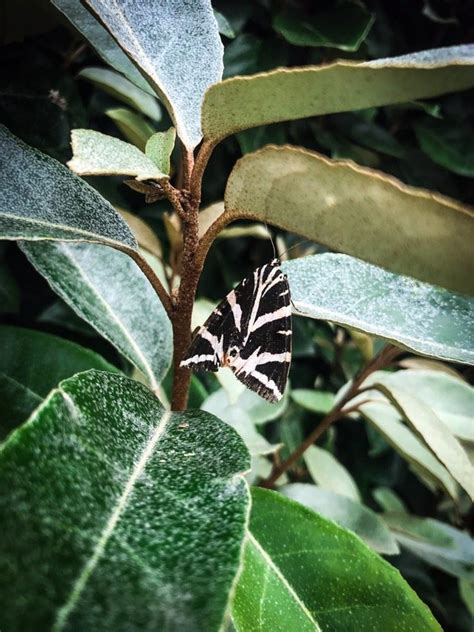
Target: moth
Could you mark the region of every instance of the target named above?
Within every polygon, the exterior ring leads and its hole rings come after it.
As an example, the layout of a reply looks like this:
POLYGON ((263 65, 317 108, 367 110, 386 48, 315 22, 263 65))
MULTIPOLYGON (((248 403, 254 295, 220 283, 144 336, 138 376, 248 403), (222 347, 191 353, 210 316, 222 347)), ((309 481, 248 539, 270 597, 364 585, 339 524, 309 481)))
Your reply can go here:
POLYGON ((271 402, 279 401, 282 397, 286 385, 291 359, 292 334, 290 289, 287 278, 281 269, 279 260, 275 259, 256 270, 233 289, 216 308, 198 331, 180 365, 197 370, 216 371, 221 367, 229 367, 240 381, 263 398, 271 402))

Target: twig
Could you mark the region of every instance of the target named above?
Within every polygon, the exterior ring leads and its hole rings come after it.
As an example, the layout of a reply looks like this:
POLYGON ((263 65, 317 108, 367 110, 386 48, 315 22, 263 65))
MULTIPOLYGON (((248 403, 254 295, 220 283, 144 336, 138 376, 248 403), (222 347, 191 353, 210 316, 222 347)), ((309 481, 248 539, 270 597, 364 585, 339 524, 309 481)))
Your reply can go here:
POLYGON ((127 249, 125 252, 130 255, 137 264, 148 279, 161 301, 170 319, 172 318, 173 311, 173 307, 170 296, 166 291, 160 280, 151 267, 138 251, 130 249, 127 249))

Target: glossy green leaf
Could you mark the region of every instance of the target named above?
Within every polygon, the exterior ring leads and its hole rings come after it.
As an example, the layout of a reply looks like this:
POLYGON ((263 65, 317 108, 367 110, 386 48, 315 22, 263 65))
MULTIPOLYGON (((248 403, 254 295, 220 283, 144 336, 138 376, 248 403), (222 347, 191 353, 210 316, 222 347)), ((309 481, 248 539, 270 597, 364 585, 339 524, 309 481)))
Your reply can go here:
POLYGON ((96 353, 71 341, 49 334, 38 331, 11 326, 0 326, 0 372, 15 380, 42 399, 61 381, 85 370, 92 369, 114 372, 119 370, 96 353))
POLYGON ((329 451, 312 444, 305 452, 303 457, 312 479, 324 490, 330 491, 355 501, 360 501, 360 495, 356 484, 352 476, 347 470, 329 451))
POLYGON ((125 78, 120 74, 109 69, 97 67, 89 67, 82 70, 78 76, 92 83, 106 92, 115 98, 155 121, 161 120, 161 112, 160 107, 156 99, 136 86, 125 78))
POLYGON ((381 554, 394 555, 399 553, 399 549, 395 540, 381 518, 375 512, 361 504, 347 497, 318 487, 314 485, 302 483, 294 483, 282 487, 279 491, 285 496, 305 506, 326 518, 332 520, 345 529, 353 532, 357 535, 370 547, 381 554))
POLYGON ((474 582, 474 541, 468 534, 463 532, 437 520, 421 518, 405 514, 389 513, 383 516, 385 521, 400 544, 429 564, 457 577, 464 578, 474 582))
POLYGON ((287 11, 276 15, 273 22, 273 27, 290 43, 297 46, 331 47, 347 51, 356 51, 367 36, 374 21, 374 16, 366 11, 361 5, 345 2, 324 11, 317 11, 309 15, 299 14, 287 11))
POLYGON ((402 422, 400 414, 387 402, 370 402, 359 407, 360 411, 363 415, 395 450, 405 459, 412 464, 430 481, 434 483, 436 487, 444 490, 455 500, 458 495, 456 482, 448 471, 417 436, 402 422))
POLYGON ((10 630, 68 629, 147 630, 218 630, 223 622, 229 593, 238 569, 247 516, 248 493, 241 475, 249 466, 248 455, 239 437, 216 417, 200 412, 172 413, 166 410, 146 387, 125 377, 91 370, 61 383, 25 425, 11 435, 0 452, 0 505, 2 516, 2 532, 0 558, 1 629, 10 630))
POLYGON ((363 385, 367 386, 378 381, 388 385, 392 385, 419 399, 435 413, 454 435, 463 440, 474 443, 474 388, 461 379, 440 371, 420 370, 404 370, 391 373, 379 371, 371 375, 369 379, 363 385))
POLYGON ((474 216, 472 210, 453 200, 419 189, 405 185, 393 178, 346 161, 333 161, 319 154, 298 148, 269 146, 257 152, 245 156, 237 162, 228 180, 225 193, 226 216, 230 222, 236 219, 257 219, 301 235, 335 250, 358 257, 397 273, 406 275, 459 292, 474 293, 474 260, 471 256, 471 245, 474 241, 474 216), (436 238, 436 249, 432 246, 436 238))
POLYGON ((0 239, 24 239, 29 240, 50 239, 100 242, 123 249, 136 249, 137 245, 129 228, 112 206, 90 186, 57 161, 28 146, 14 136, 4 127, 0 125, 0 239))
POLYGON ((326 414, 333 408, 335 399, 334 393, 309 389, 293 389, 291 392, 291 397, 297 404, 306 409, 319 414, 326 414))
POLYGON ((451 474, 474 501, 474 468, 461 444, 431 409, 421 400, 398 387, 392 385, 377 383, 374 387, 385 395, 412 428, 424 441, 431 450, 445 466, 451 474))
MULTIPOLYGON (((343 630, 441 630, 431 613, 395 569, 367 547, 358 537, 299 504, 273 492, 255 488, 252 492, 252 509, 250 521, 250 532, 260 548, 261 565, 267 559, 268 577, 274 566, 322 630, 339 632, 343 630)), ((259 625, 259 612, 278 611, 285 613, 289 597, 284 600, 281 594, 265 590, 264 572, 253 573, 244 560, 244 569, 237 585, 232 614, 238 631, 308 629, 290 626, 259 625), (244 622, 239 627, 239 618, 244 622)))
POLYGON ((462 176, 474 177, 474 131, 472 127, 451 121, 442 121, 434 119, 426 119, 415 126, 415 131, 420 147, 434 162, 451 171, 462 176))
POLYGON ((459 362, 474 363, 474 299, 417 281, 411 278, 395 274, 348 256, 328 253, 284 262, 283 268, 289 279, 293 305, 297 314, 330 321, 383 338, 397 345, 425 355, 459 362))
POLYGON ((3 441, 8 434, 21 423, 27 419, 33 411, 41 402, 42 398, 14 379, 0 372, 0 442, 3 441))
POLYGON ((162 173, 169 174, 171 166, 170 163, 170 158, 175 144, 176 136, 176 129, 172 127, 163 132, 157 132, 147 141, 145 150, 146 154, 156 165, 162 173))
POLYGON ((216 141, 241 130, 275 122, 367 108, 431 97, 468 88, 474 86, 474 45, 434 49, 404 56, 365 62, 340 61, 330 64, 297 68, 284 68, 247 77, 235 77, 214 85, 207 91, 204 101, 202 115, 203 135, 216 141))
POLYGON ((114 250, 93 244, 43 243, 25 243, 21 246, 29 260, 46 279, 57 294, 73 308, 75 312, 90 324, 146 376, 152 388, 156 388, 170 366, 172 354, 172 337, 171 324, 161 303, 145 276, 128 256, 114 250))
POLYGON ((125 108, 113 108, 105 111, 106 115, 113 120, 125 138, 143 152, 145 151, 146 144, 148 140, 155 132, 154 128, 138 114, 125 108))
POLYGON ((106 63, 121 73, 137 86, 154 96, 154 91, 144 78, 136 67, 118 45, 107 31, 100 23, 86 8, 82 3, 75 0, 52 0, 52 4, 61 12, 86 39, 106 63))
POLYGON ((152 0, 141 1, 135 0, 86 0, 87 4, 96 12, 100 19, 125 51, 142 70, 165 103, 174 122, 178 135, 186 147, 192 149, 198 144, 202 137, 200 119, 202 101, 207 88, 221 79, 223 67, 222 60, 223 49, 214 15, 209 0, 196 0, 190 3, 185 0, 175 0, 157 3, 152 0))
POLYGON ((67 163, 71 170, 80 175, 126 175, 135 176, 138 181, 153 179, 158 180, 170 177, 160 171, 154 162, 135 146, 119 139, 93 130, 77 129, 71 133, 73 158, 67 163))

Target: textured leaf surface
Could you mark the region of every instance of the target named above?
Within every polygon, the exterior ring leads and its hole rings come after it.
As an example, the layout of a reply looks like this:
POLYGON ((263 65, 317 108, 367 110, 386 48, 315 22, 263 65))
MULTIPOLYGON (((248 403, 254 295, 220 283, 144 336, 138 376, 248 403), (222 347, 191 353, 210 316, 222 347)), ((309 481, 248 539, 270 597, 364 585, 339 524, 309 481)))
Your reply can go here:
POLYGON ((57 161, 28 146, 14 136, 4 127, 0 125, 0 238, 5 239, 25 239, 30 240, 49 239, 102 242, 116 247, 136 249, 136 242, 129 228, 112 206, 90 186, 57 161))
POLYGON ((340 61, 335 63, 303 68, 280 69, 247 77, 237 77, 226 80, 211 87, 206 94, 203 105, 202 124, 204 136, 217 140, 244 129, 275 122, 404 102, 438 95, 468 88, 474 85, 474 44, 449 48, 443 48, 410 55, 367 62, 340 61))
POLYGON ((126 108, 113 108, 105 111, 105 114, 112 119, 125 138, 143 152, 145 149, 148 139, 154 134, 155 130, 142 116, 126 108))
POLYGON ((344 466, 328 451, 317 446, 313 445, 308 448, 303 455, 306 465, 313 480, 322 488, 351 499, 355 501, 360 501, 360 495, 356 484, 353 478, 344 466))
POLYGON ((470 462, 467 454, 460 443, 432 410, 421 400, 398 387, 381 383, 373 385, 387 397, 403 417, 444 465, 450 473, 474 500, 474 467, 470 462))
POLYGON ((176 134, 176 130, 172 127, 164 132, 157 132, 149 139, 146 145, 146 154, 155 164, 162 173, 169 174, 170 172, 170 158, 175 144, 176 134))
POLYGON ((224 617, 228 594, 238 568, 249 497, 240 473, 248 467, 248 453, 236 434, 212 415, 194 411, 179 414, 166 411, 146 387, 125 377, 91 371, 62 382, 24 426, 10 436, 0 453, 0 502, 2 521, 0 590, 3 605, 0 615, 1 629, 18 629, 197 630, 218 630, 224 617))
POLYGON ((67 163, 71 170, 80 175, 126 175, 135 176, 138 181, 150 179, 160 180, 169 177, 161 172, 154 162, 135 146, 119 139, 93 130, 77 129, 71 133, 73 158, 67 163))
MULTIPOLYGON (((431 613, 395 569, 367 547, 359 538, 303 506, 276 493, 256 488, 252 492, 252 509, 250 523, 250 532, 268 561, 268 577, 272 566, 276 566, 281 575, 323 630, 339 632, 343 630, 441 630, 431 613)), ((255 573, 245 567, 237 585, 233 609, 234 622, 238 623, 238 617, 247 615, 244 626, 235 625, 238 630, 276 630, 301 629, 285 626, 259 625, 259 613, 252 604, 261 605, 261 612, 284 609, 285 603, 265 590, 264 573, 255 573)))
POLYGON ((230 175, 225 192, 226 213, 230 219, 246 218, 258 219, 304 236, 328 247, 366 260, 398 273, 403 274, 459 292, 474 293, 474 259, 471 255, 471 248, 474 241, 474 211, 455 201, 420 189, 405 185, 393 178, 347 161, 333 161, 321 155, 297 148, 268 146, 239 160, 230 175))
POLYGON ((53 335, 33 330, 10 326, 0 326, 0 372, 15 380, 42 399, 61 381, 72 376, 77 373, 90 369, 114 372, 119 370, 96 353, 75 343, 53 335))
POLYGON ((154 120, 159 121, 161 117, 161 111, 156 99, 136 86, 125 78, 120 74, 105 68, 95 67, 89 67, 82 70, 78 76, 92 83, 117 99, 154 120))
POLYGON ((76 0, 52 0, 52 4, 58 8, 74 26, 87 40, 106 63, 114 68, 121 73, 137 86, 154 96, 154 92, 136 67, 118 45, 108 32, 82 4, 76 0))
POLYGON ((402 422, 400 414, 386 402, 372 402, 360 406, 360 410, 363 415, 376 429, 391 446, 405 459, 416 467, 428 480, 433 482, 436 487, 444 489, 455 500, 458 495, 456 482, 448 471, 418 437, 402 422))
POLYGON ((0 372, 0 399, 1 403, 0 410, 0 441, 4 440, 8 433, 29 417, 32 412, 41 402, 43 399, 34 393, 17 381, 0 372))
POLYGON ((222 76, 223 65, 222 61, 223 49, 217 26, 209 0, 195 0, 191 3, 185 0, 168 0, 158 3, 153 0, 86 0, 120 45, 144 72, 167 106, 172 117, 179 137, 188 148, 194 148, 202 137, 200 119, 202 102, 206 89, 212 84, 219 82, 222 76))
POLYGON ((360 503, 338 494, 310 484, 299 483, 282 486, 279 491, 287 497, 305 506, 326 518, 332 520, 342 527, 355 533, 369 546, 376 551, 383 554, 392 555, 399 553, 399 549, 395 540, 380 516, 360 503))
POLYGON ((41 243, 37 244, 24 242, 22 249, 36 269, 47 279, 51 286, 80 316, 94 327, 146 376, 152 388, 156 388, 168 369, 171 361, 172 349, 172 335, 170 322, 160 301, 145 276, 128 256, 114 250, 93 244, 41 243))
POLYGON ((411 278, 394 274, 349 256, 334 254, 324 254, 294 260, 283 264, 283 268, 288 277, 296 313, 314 318, 327 320, 383 338, 393 343, 421 354, 459 362, 472 363, 474 359, 474 299, 417 281, 411 278))

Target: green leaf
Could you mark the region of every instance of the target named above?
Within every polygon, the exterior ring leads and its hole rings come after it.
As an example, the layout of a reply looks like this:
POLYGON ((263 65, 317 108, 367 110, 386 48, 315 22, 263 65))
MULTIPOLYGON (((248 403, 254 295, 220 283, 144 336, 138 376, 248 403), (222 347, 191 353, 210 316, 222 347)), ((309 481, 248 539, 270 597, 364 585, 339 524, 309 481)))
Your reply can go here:
POLYGON ((378 383, 373 386, 385 395, 403 417, 443 464, 474 501, 474 467, 470 462, 468 456, 460 443, 432 410, 419 399, 411 395, 400 388, 389 385, 378 383))
POLYGON ((156 99, 136 86, 125 78, 120 74, 105 68, 93 67, 82 69, 78 76, 92 83, 106 92, 115 98, 155 121, 161 120, 161 112, 160 107, 156 99))
POLYGON ((213 11, 218 27, 220 33, 230 39, 232 39, 237 35, 227 19, 222 13, 214 9, 213 11))
POLYGON ((93 130, 77 129, 71 132, 73 158, 67 163, 71 170, 80 175, 126 175, 135 176, 138 181, 153 179, 158 180, 170 177, 160 171, 154 162, 135 146, 119 139, 93 130))
POLYGON ((166 174, 170 174, 170 158, 175 144, 176 134, 176 129, 172 127, 164 132, 157 132, 147 141, 145 150, 146 154, 156 165, 161 172, 166 174))
POLYGON ((443 121, 431 119, 427 119, 414 126, 417 139, 421 148, 434 162, 459 175, 469 177, 474 177, 474 144, 473 139, 474 131, 471 127, 455 121, 443 121))
POLYGON ((366 62, 339 61, 331 64, 298 68, 285 68, 257 74, 251 77, 237 77, 226 80, 210 87, 205 96, 202 113, 202 125, 204 137, 217 141, 240 130, 280 121, 292 120, 337 112, 356 110, 431 97, 468 88, 474 85, 474 45, 441 48, 409 55, 366 62))
POLYGON ((15 380, 42 399, 61 381, 85 370, 94 369, 112 372, 118 372, 117 368, 106 361, 98 354, 73 342, 42 332, 10 326, 0 326, 0 372, 15 380))
POLYGON ((444 489, 454 500, 458 495, 456 482, 448 471, 417 436, 407 427, 402 422, 398 412, 386 402, 371 402, 358 407, 361 413, 399 454, 411 464, 416 466, 416 472, 419 470, 428 480, 434 483, 436 487, 444 489))
POLYGON ((474 443, 474 425, 473 421, 474 401, 474 388, 464 381, 441 371, 419 370, 404 370, 391 373, 378 371, 372 374, 364 384, 366 386, 378 381, 388 385, 392 385, 419 399, 435 413, 454 435, 463 440, 474 443))
POLYGON ((249 466, 248 454, 238 436, 217 418, 198 411, 175 413, 165 410, 147 388, 129 378, 91 370, 61 383, 26 424, 12 434, 0 452, 0 503, 2 518, 0 593, 3 605, 0 615, 0 625, 4 630, 63 629, 144 630, 218 630, 222 624, 229 593, 238 569, 247 516, 248 493, 241 475, 249 466))
POLYGON ((375 512, 361 504, 347 497, 309 484, 299 483, 282 486, 279 491, 285 496, 305 506, 324 517, 335 522, 340 526, 355 533, 370 547, 381 554, 394 555, 399 553, 399 549, 395 540, 383 521, 375 512))
POLYGON ((441 569, 454 576, 474 581, 474 540, 467 534, 437 520, 420 518, 406 514, 388 513, 383 516, 385 521, 400 544, 429 564, 441 569))
POLYGON ((373 492, 373 496, 377 502, 385 512, 407 513, 407 509, 403 502, 393 490, 387 487, 378 487, 373 492))
POLYGON ((363 259, 397 273, 406 275, 459 292, 474 293, 474 260, 471 256, 471 246, 474 241, 474 216, 468 207, 448 198, 406 185, 393 178, 347 161, 334 161, 316 153, 298 148, 268 146, 239 160, 234 167, 228 180, 225 193, 225 216, 229 222, 238 219, 257 219, 304 236, 325 246, 363 259), (436 249, 430 236, 437 235, 436 249))
POLYGON ((150 85, 148 84, 139 71, 117 44, 107 31, 82 4, 76 0, 52 0, 52 4, 61 12, 86 39, 105 62, 121 73, 137 86, 154 97, 154 92, 150 85))
POLYGON ((474 616, 474 583, 469 582, 464 579, 460 579, 459 584, 459 589, 460 595, 470 614, 474 616))
POLYGON ((333 408, 335 399, 334 393, 309 389, 293 389, 290 394, 292 399, 300 406, 306 409, 319 414, 326 414, 333 408))
POLYGON ((223 49, 210 0, 196 0, 191 3, 186 0, 175 0, 166 3, 142 2, 135 0, 123 0, 111 3, 107 0, 86 0, 87 4, 96 12, 100 19, 120 45, 142 70, 166 105, 173 120, 179 137, 188 149, 194 148, 202 138, 200 119, 202 102, 207 87, 221 80, 223 66, 222 61, 223 49))
POLYGON ((285 262, 282 267, 288 276, 295 313, 314 318, 328 320, 387 340, 397 345, 425 355, 458 362, 473 363, 474 359, 474 300, 465 296, 451 293, 441 288, 422 283, 410 278, 394 274, 354 258, 343 255, 328 253, 285 262))
POLYGON ((256 488, 252 490, 252 509, 250 523, 250 531, 260 549, 260 566, 267 560, 268 571, 253 576, 247 568, 247 560, 244 560, 244 569, 237 585, 232 614, 238 631, 263 630, 267 631, 308 629, 293 625, 272 626, 272 620, 267 626, 264 619, 259 627, 259 613, 285 612, 289 599, 280 593, 265 590, 264 577, 279 572, 292 591, 323 630, 339 632, 343 630, 442 630, 430 612, 396 570, 371 550, 356 536, 300 505, 276 493, 256 488))
POLYGON ((25 243, 20 245, 30 261, 47 280, 56 293, 113 345, 146 376, 152 388, 156 388, 170 367, 172 352, 172 335, 171 324, 161 303, 146 277, 129 257, 120 252, 93 244, 43 243, 25 243))
POLYGON ((129 142, 135 145, 140 151, 144 152, 148 140, 155 132, 154 128, 150 125, 139 115, 125 108, 106 109, 105 114, 114 121, 121 132, 129 142))
POLYGON ((19 310, 20 302, 20 295, 18 286, 14 278, 11 274, 8 268, 0 264, 0 313, 4 314, 9 313, 15 313, 19 310))
POLYGON ((305 452, 303 457, 310 474, 312 478, 322 489, 327 490, 348 498, 354 501, 360 501, 360 495, 356 484, 353 478, 344 466, 328 451, 312 444, 305 452))
POLYGON ((101 242, 125 250, 137 250, 137 245, 129 228, 112 206, 89 185, 55 160, 28 146, 14 136, 4 127, 0 125, 0 239, 47 239, 101 242))
POLYGON ((314 13, 307 16, 287 11, 276 15, 273 21, 273 27, 278 32, 290 43, 297 46, 332 47, 347 51, 357 51, 369 32, 374 22, 374 16, 366 11, 362 6, 352 3, 342 3, 328 10, 314 13))
POLYGON ((21 384, 7 375, 0 373, 0 441, 3 441, 8 434, 21 423, 27 419, 33 411, 41 402, 42 398, 37 395, 21 384))

